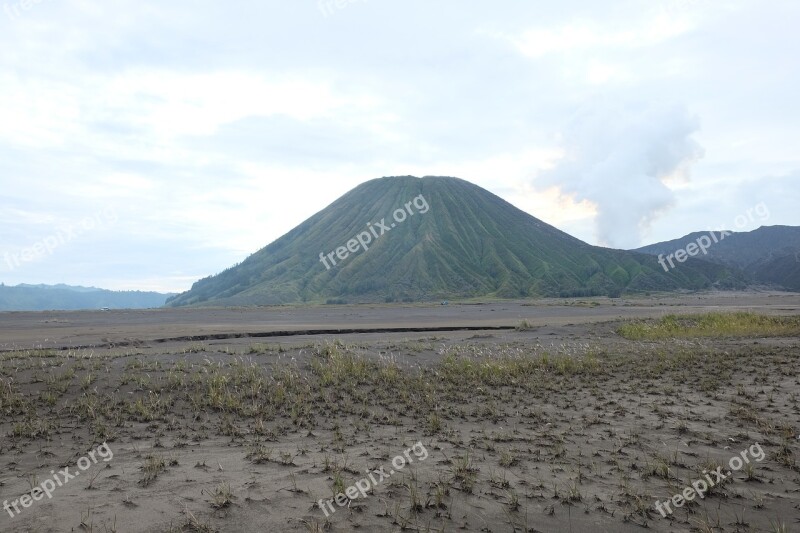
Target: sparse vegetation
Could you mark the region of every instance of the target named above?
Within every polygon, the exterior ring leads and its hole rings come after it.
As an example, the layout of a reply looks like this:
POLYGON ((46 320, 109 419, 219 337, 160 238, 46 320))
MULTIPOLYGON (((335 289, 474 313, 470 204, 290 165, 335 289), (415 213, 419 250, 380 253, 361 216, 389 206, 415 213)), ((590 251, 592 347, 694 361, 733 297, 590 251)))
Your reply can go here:
MULTIPOLYGON (((759 440, 768 454, 769 468, 750 463, 732 480, 710 490, 707 498, 726 518, 700 516, 694 503, 679 518, 716 531, 724 521, 780 531, 787 518, 778 516, 768 496, 778 475, 795 476, 798 470, 796 441, 800 395, 795 392, 800 377, 793 345, 755 344, 732 337, 714 344, 675 343, 673 336, 648 343, 559 342, 547 346, 524 340, 505 341, 498 334, 451 342, 448 338, 396 339, 380 344, 342 339, 286 347, 243 342, 226 346, 174 344, 172 353, 111 352, 105 357, 48 357, 20 352, 0 358, 0 410, 12 449, 27 449, 75 427, 102 438, 109 434, 124 443, 144 441, 135 496, 125 495, 122 504, 134 510, 156 490, 180 490, 194 507, 173 520, 170 531, 217 531, 261 499, 289 509, 336 496, 403 449, 404 439, 424 438, 433 460, 414 463, 363 498, 348 499, 347 513, 305 520, 306 527, 331 530, 342 515, 364 524, 449 530, 476 505, 495 519, 520 528, 544 530, 539 520, 563 520, 563 513, 583 512, 609 525, 625 521, 660 531, 671 523, 654 521, 652 503, 729 460, 717 435, 723 430, 730 449, 759 440), (242 481, 241 506, 228 479, 242 481), (191 449, 191 459, 179 462, 191 449)), ((98 467, 85 484, 95 496, 129 475, 116 467, 112 473, 98 467)), ((87 527, 117 527, 94 507, 81 518, 87 527)))
POLYGON ((164 458, 153 455, 150 455, 146 457, 144 462, 140 469, 142 473, 139 483, 146 487, 153 483, 158 476, 160 474, 166 470, 166 462, 164 458))
POLYGON ((219 485, 210 493, 211 499, 210 504, 216 511, 230 506, 233 502, 233 493, 230 484, 226 482, 219 485))

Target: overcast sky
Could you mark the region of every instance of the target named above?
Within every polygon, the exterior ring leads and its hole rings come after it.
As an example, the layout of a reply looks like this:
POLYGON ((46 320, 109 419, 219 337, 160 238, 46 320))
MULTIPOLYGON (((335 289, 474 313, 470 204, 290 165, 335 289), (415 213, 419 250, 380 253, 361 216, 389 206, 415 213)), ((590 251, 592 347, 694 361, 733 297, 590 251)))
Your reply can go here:
POLYGON ((452 175, 472 181, 535 216, 590 243, 627 249, 676 237, 696 230, 724 228, 748 231, 763 225, 800 225, 800 106, 797 95, 800 84, 800 3, 795 0, 466 1, 462 0, 333 0, 188 1, 0 0, 0 281, 7 283, 64 283, 119 289, 182 291, 199 278, 219 272, 282 235, 363 181, 390 175, 452 175))

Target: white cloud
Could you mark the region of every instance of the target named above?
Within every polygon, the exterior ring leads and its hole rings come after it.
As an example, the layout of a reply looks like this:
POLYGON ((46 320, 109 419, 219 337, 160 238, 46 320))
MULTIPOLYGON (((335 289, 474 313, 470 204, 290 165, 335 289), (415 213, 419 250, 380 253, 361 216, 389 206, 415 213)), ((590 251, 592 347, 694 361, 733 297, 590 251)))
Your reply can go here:
POLYGON ((696 26, 687 15, 672 15, 662 12, 654 15, 647 13, 642 18, 627 25, 602 25, 593 21, 579 20, 557 27, 537 27, 524 31, 518 36, 507 36, 516 46, 521 53, 532 58, 540 58, 548 55, 581 52, 585 51, 596 52, 603 49, 613 50, 637 49, 657 45, 691 31, 696 26))

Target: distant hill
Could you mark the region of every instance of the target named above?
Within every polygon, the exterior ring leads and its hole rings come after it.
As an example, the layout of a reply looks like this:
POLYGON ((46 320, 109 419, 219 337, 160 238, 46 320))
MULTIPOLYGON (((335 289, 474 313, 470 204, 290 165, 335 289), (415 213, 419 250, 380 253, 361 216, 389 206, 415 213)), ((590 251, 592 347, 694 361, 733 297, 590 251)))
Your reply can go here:
MULTIPOLYGON (((777 226, 764 226, 749 232, 733 232, 722 239, 720 232, 713 232, 718 242, 711 244, 707 249, 707 254, 698 257, 726 266, 743 270, 750 282, 761 283, 800 292, 800 226, 777 226)), ((705 235, 711 235, 712 231, 692 233, 678 239, 657 243, 640 248, 635 251, 656 255, 662 254, 667 255, 681 249, 705 235)))
POLYGON ((167 305, 253 305, 335 301, 358 302, 403 301, 424 301, 482 296, 501 297, 617 295, 623 291, 633 292, 745 287, 741 272, 705 261, 691 261, 666 274, 653 257, 639 253, 595 247, 581 241, 520 210, 495 195, 471 183, 455 178, 406 176, 375 179, 358 186, 274 242, 220 274, 197 281, 189 291, 170 299, 167 305), (369 230, 376 235, 365 252, 350 239, 369 230), (403 222, 394 221, 393 212, 405 209, 410 213, 403 222), (376 232, 376 225, 383 219, 396 225, 376 232), (359 251, 347 251, 347 243, 359 251), (346 259, 337 258, 334 251, 346 259))
POLYGON ((90 287, 70 286, 61 284, 57 285, 30 285, 23 284, 15 286, 0 285, 0 311, 29 311, 97 309, 106 307, 116 309, 133 309, 162 307, 168 297, 173 295, 153 292, 129 291, 111 291, 90 287))

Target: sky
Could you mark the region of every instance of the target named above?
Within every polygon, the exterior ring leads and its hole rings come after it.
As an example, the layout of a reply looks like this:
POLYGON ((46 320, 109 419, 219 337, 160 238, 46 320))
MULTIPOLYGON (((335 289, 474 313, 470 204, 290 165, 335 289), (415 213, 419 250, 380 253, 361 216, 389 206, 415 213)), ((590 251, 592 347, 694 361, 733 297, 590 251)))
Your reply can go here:
POLYGON ((362 182, 389 175, 454 175, 484 187, 532 215, 592 244, 629 249, 707 229, 753 230, 763 225, 800 225, 800 105, 796 102, 800 78, 800 3, 795 0, 509 0, 494 2, 463 0, 260 0, 256 1, 0 0, 0 282, 87 285, 119 290, 184 291, 197 279, 220 272, 276 239, 362 182))

